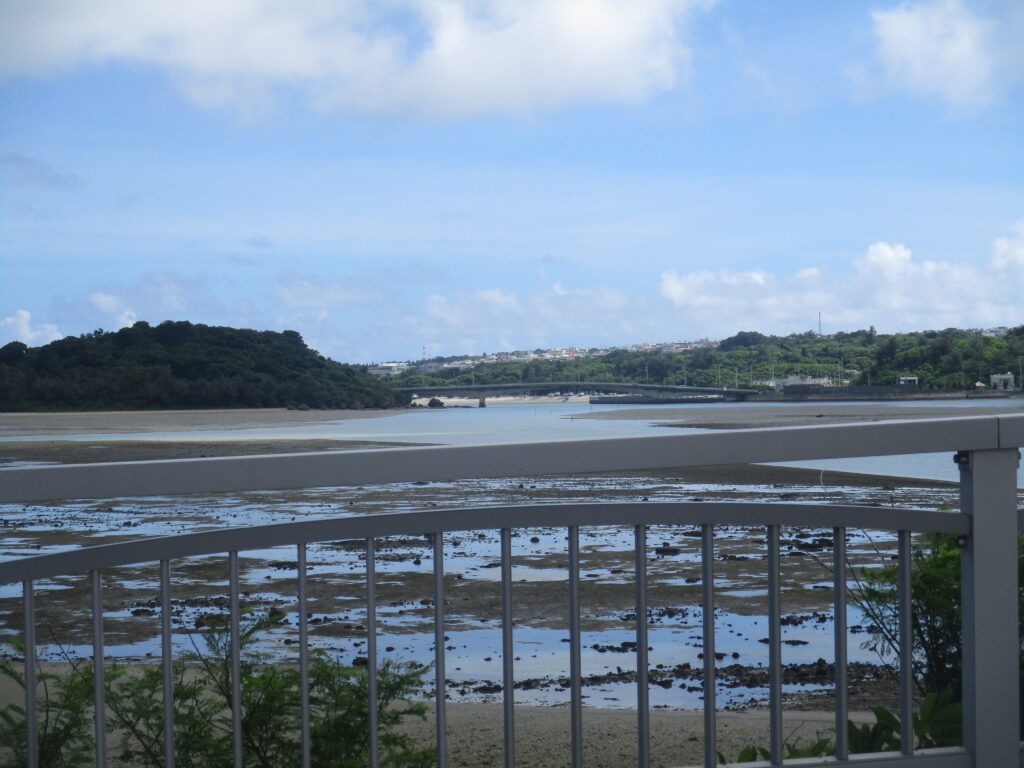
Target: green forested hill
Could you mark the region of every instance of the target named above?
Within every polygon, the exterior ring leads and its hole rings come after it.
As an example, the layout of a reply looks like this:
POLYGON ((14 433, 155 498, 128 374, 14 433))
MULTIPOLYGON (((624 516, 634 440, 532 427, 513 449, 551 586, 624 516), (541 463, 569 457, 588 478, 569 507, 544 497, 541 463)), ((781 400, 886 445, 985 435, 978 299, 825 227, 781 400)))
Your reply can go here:
POLYGON ((168 321, 154 327, 142 321, 116 332, 97 331, 78 337, 68 337, 34 349, 16 341, 0 348, 0 411, 40 410, 277 407, 342 408, 387 407, 406 403, 406 398, 358 368, 329 360, 307 347, 298 333, 247 330, 168 321))
POLYGON ((1024 355, 1024 326, 1018 326, 999 339, 975 331, 955 329, 889 335, 879 334, 872 329, 821 336, 812 332, 782 336, 769 336, 750 330, 722 340, 716 348, 710 346, 682 352, 616 350, 607 354, 573 359, 543 359, 477 365, 472 368, 447 368, 427 374, 412 370, 395 380, 396 385, 520 383, 573 380, 630 382, 711 387, 729 386, 752 387, 757 382, 793 375, 819 377, 861 385, 895 384, 901 375, 918 376, 921 389, 964 389, 979 381, 988 384, 990 374, 1012 372, 1018 380, 1024 355))

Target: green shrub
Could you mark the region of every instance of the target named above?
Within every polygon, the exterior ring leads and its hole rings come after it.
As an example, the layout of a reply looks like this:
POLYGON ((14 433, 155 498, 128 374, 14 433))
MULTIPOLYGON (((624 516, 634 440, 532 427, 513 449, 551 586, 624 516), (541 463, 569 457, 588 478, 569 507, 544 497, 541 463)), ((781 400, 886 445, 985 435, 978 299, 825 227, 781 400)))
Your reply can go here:
MULTIPOLYGON (((924 534, 912 550, 911 593, 914 679, 921 694, 949 690, 956 701, 962 698, 961 623, 961 550, 954 535, 924 534)), ((852 598, 876 628, 867 646, 883 656, 896 656, 899 652, 898 566, 891 565, 878 569, 863 569, 860 574, 862 581, 860 587, 852 592, 852 598)))
MULTIPOLYGON (((91 736, 93 727, 91 712, 93 693, 92 674, 78 671, 70 675, 60 676, 38 670, 37 683, 42 692, 37 705, 37 726, 39 765, 43 768, 75 768, 92 764, 91 736)), ((25 710, 20 704, 11 703, 0 709, 0 768, 21 768, 27 764, 27 732, 25 710)), ((25 684, 24 675, 6 661, 0 661, 0 673, 7 677, 23 691, 25 684)))
MULTIPOLYGON (((229 768, 233 763, 230 633, 226 621, 214 621, 201 633, 205 650, 174 661, 172 670, 175 729, 175 763, 182 768, 229 768)), ((264 768, 296 768, 301 764, 300 733, 300 676, 297 669, 268 661, 252 649, 260 634, 274 626, 275 617, 242 618, 241 711, 244 764, 264 768)), ((323 651, 310 653, 309 676, 311 763, 326 768, 355 768, 368 763, 369 745, 368 677, 365 668, 347 666, 323 651)), ((163 670, 162 666, 127 667, 115 664, 105 668, 108 727, 111 737, 109 756, 112 765, 163 767, 163 670)), ((74 768, 92 763, 92 670, 88 664, 72 661, 68 675, 40 674, 40 768, 74 768)), ((434 763, 434 749, 419 747, 393 728, 408 716, 425 717, 426 705, 405 700, 421 684, 423 669, 385 660, 378 672, 377 707, 381 764, 395 768, 424 768, 434 763)), ((0 709, 0 768, 25 765, 26 736, 24 708, 14 703, 0 709)), ((6 662, 0 670, 23 688, 25 680, 6 662)))

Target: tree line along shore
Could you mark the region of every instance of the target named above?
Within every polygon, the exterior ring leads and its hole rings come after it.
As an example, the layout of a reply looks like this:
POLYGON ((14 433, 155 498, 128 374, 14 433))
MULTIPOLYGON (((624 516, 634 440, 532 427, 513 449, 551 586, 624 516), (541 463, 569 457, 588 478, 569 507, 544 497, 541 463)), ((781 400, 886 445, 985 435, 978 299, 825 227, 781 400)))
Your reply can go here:
POLYGON ((743 331, 719 342, 679 352, 615 350, 606 354, 551 358, 544 357, 457 367, 458 358, 438 357, 410 367, 391 380, 397 386, 428 386, 573 381, 607 381, 707 387, 733 386, 774 391, 774 385, 790 377, 857 387, 897 385, 902 377, 916 377, 918 390, 930 392, 973 389, 979 381, 988 387, 992 374, 1013 374, 1013 386, 1020 387, 1024 352, 1024 324, 995 337, 979 330, 950 329, 899 334, 878 334, 874 328, 825 336, 810 332, 780 336, 765 335, 755 331, 743 331))
POLYGON ((353 409, 402 407, 410 400, 395 387, 482 384, 521 384, 571 380, 628 382, 709 387, 734 386, 775 391, 773 384, 789 377, 856 387, 895 385, 904 377, 912 377, 920 394, 976 389, 978 382, 987 387, 993 374, 1009 374, 1008 387, 1020 390, 1024 361, 1024 324, 995 337, 979 331, 952 329, 888 335, 869 329, 824 336, 810 332, 777 337, 745 330, 714 345, 678 352, 616 350, 603 355, 445 366, 452 358, 433 358, 388 381, 369 375, 366 366, 334 362, 308 347, 296 331, 260 331, 169 321, 154 326, 141 321, 113 333, 99 330, 32 348, 17 340, 0 348, 0 412, 241 408, 353 409))

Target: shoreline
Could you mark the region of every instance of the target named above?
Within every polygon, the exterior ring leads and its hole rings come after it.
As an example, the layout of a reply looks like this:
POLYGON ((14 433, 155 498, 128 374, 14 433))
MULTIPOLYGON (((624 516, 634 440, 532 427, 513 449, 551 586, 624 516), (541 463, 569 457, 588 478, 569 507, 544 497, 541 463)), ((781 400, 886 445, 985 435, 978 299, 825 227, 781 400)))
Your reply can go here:
POLYGON ((0 441, 0 467, 27 463, 36 464, 63 464, 140 461, 319 452, 360 450, 397 447, 422 447, 428 443, 289 438, 277 439, 260 439, 240 438, 209 441, 185 436, 174 440, 123 439, 103 440, 34 440, 0 441))
POLYGON ((336 421, 382 417, 405 412, 403 408, 368 410, 292 410, 280 409, 224 409, 202 410, 124 411, 58 412, 12 412, 0 413, 0 438, 37 436, 100 433, 188 432, 210 430, 236 430, 267 427, 286 427, 336 421))
MULTIPOLYGON (((432 444, 376 441, 357 441, 306 439, 237 439, 208 442, 189 438, 177 440, 48 440, 0 441, 0 468, 29 464, 62 464, 141 461, 335 451, 347 451, 402 447, 424 447, 432 444)), ((788 485, 839 486, 869 488, 952 488, 958 484, 952 481, 762 464, 735 464, 661 469, 639 472, 635 471, 594 473, 595 476, 656 477, 692 484, 777 486, 788 485)))
POLYGON ((1024 413, 1024 401, 1014 400, 1001 405, 993 405, 964 407, 936 405, 917 406, 893 405, 884 403, 866 404, 831 404, 818 402, 800 405, 787 404, 738 406, 729 404, 658 408, 635 407, 581 414, 571 417, 577 419, 622 420, 642 420, 654 422, 655 426, 700 429, 751 429, 916 419, 950 418, 1024 413))

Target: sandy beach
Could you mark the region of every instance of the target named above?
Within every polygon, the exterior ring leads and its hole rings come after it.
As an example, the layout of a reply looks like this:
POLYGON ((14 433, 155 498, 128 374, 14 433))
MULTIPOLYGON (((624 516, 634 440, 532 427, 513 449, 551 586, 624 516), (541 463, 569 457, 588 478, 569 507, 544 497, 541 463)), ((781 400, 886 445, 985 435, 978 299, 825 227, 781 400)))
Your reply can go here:
MULTIPOLYGON (((449 728, 449 764, 455 768, 476 768, 501 765, 503 757, 502 706, 498 704, 455 704, 445 707, 449 728)), ((570 765, 569 707, 526 707, 518 706, 515 711, 516 739, 516 764, 525 768, 555 768, 570 765)), ((583 762, 589 768, 618 768, 636 764, 636 742, 637 720, 635 711, 585 708, 583 714, 583 762)), ((703 712, 691 710, 650 712, 651 766, 682 766, 703 764, 703 712)), ((759 712, 719 712, 717 716, 717 748, 732 761, 745 746, 769 744, 768 713, 759 712)), ((784 733, 793 741, 812 742, 818 735, 829 736, 834 732, 834 713, 822 711, 786 712, 783 722, 784 733)), ((406 724, 402 729, 426 743, 432 740, 434 721, 431 711, 426 721, 406 724)), ((875 722, 871 713, 858 712, 850 715, 857 722, 875 722)))

